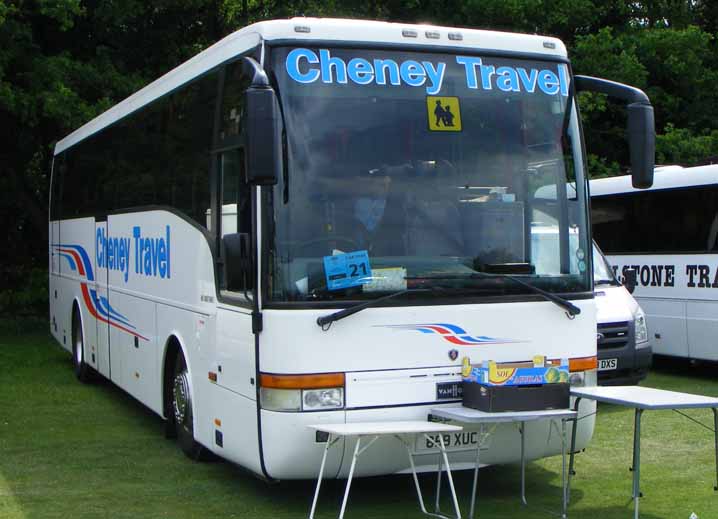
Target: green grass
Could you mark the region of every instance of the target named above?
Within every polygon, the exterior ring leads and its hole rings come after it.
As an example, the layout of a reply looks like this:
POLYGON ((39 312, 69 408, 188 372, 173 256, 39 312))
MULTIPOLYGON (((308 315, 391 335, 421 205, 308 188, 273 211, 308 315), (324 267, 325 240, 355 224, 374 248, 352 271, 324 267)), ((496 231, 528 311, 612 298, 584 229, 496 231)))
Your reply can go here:
MULTIPOLYGON (((225 462, 197 463, 186 459, 172 441, 164 439, 161 420, 110 383, 82 385, 74 377, 69 356, 43 331, 21 331, 22 326, 0 333, 0 518, 79 518, 86 517, 141 518, 145 517, 296 518, 307 516, 314 482, 284 482, 269 485, 225 462)), ((718 492, 713 491, 715 471, 712 434, 672 411, 646 412, 643 419, 641 518, 688 518, 693 511, 702 519, 718 518, 718 492)), ((586 452, 578 455, 569 516, 576 518, 624 518, 632 516, 630 463, 633 413, 617 406, 600 406, 594 438, 586 452)), ((548 518, 560 508, 560 456, 529 464, 527 476, 528 508, 518 502, 518 467, 514 466, 491 467, 480 471, 479 518, 548 518)), ((388 518, 420 517, 409 475, 355 480, 346 518, 388 518)), ((718 396, 718 368, 712 365, 695 368, 682 364, 655 369, 643 385, 718 396)), ((330 481, 324 484, 317 516, 323 519, 337 516, 343 490, 343 481, 330 481)), ((470 474, 462 472, 455 477, 463 510, 468 510, 470 474)), ((704 410, 688 413, 707 424, 712 424, 712 412, 704 410)), ((433 479, 425 475, 420 480, 430 499, 433 479)))

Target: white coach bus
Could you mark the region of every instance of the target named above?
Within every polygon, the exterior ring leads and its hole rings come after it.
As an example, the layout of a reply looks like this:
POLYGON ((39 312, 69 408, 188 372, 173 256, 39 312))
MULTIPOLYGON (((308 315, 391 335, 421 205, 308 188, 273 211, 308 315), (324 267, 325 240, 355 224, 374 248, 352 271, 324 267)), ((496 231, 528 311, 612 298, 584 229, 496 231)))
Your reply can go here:
POLYGON ((592 213, 594 237, 601 245, 618 275, 623 277, 628 269, 636 271, 636 287, 634 295, 646 313, 654 353, 700 360, 718 361, 718 347, 715 339, 718 334, 718 164, 688 168, 673 166, 655 168, 655 184, 650 189, 636 190, 630 186, 630 176, 591 180, 592 213))
MULTIPOLYGON (((574 97, 575 89, 602 91, 627 101, 637 184, 649 185, 652 172, 653 111, 643 92, 603 80, 572 75, 563 43, 548 37, 376 22, 305 18, 257 23, 228 36, 58 142, 53 163, 50 210, 50 314, 52 335, 73 354, 76 374, 82 381, 96 371, 161 416, 186 453, 197 457, 205 448, 266 478, 315 478, 324 441, 309 424, 426 419, 432 407, 459 402, 461 358, 521 361, 542 353, 552 359, 570 359, 573 384, 596 383, 596 330, 584 153, 574 97), (540 269, 536 265, 532 228, 545 225, 538 215, 549 215, 555 226, 552 248, 542 244, 540 269), (575 195, 562 189, 552 201, 533 197, 543 185, 578 185, 575 195)), ((408 459, 389 441, 369 452, 357 475, 400 473, 409 469, 408 459)), ((518 461, 519 432, 509 428, 496 436, 483 459, 487 464, 518 461)), ((544 422, 529 425, 528 458, 560 453, 560 442, 544 422)), ((346 446, 330 451, 325 473, 345 478, 351 457, 346 446)), ((586 446, 593 432, 593 417, 579 421, 578 447, 586 446)), ((419 443, 417 464, 425 469, 437 461, 436 452, 419 443)), ((471 455, 454 452, 451 459, 459 468, 473 462, 471 455)), ((451 438, 451 448, 476 440, 470 432, 451 438)), ((590 403, 582 403, 582 413, 594 411, 590 403)))

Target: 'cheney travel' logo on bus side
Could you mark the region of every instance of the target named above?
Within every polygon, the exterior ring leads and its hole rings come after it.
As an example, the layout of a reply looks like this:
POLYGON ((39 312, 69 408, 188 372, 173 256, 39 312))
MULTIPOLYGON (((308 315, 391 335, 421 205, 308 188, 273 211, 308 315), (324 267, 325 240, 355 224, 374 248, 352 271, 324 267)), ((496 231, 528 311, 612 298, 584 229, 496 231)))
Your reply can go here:
POLYGON ((164 236, 152 237, 143 236, 140 226, 133 226, 132 238, 105 235, 105 228, 99 228, 96 233, 96 257, 97 267, 121 272, 127 283, 131 267, 136 275, 167 279, 171 278, 170 226, 166 225, 164 236))
POLYGON ((425 334, 433 334, 453 344, 468 346, 475 346, 495 344, 522 343, 528 341, 510 339, 487 337, 489 336, 475 336, 469 335, 467 331, 457 325, 446 323, 427 323, 425 324, 408 324, 386 325, 379 325, 378 327, 392 328, 396 329, 405 330, 418 331, 425 334))

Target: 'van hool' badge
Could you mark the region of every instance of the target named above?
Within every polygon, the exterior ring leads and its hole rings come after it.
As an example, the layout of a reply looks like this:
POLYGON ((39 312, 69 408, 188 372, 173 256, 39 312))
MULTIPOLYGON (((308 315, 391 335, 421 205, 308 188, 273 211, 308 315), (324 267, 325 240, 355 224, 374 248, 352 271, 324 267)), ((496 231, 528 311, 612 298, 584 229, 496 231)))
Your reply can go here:
POLYGON ((448 352, 448 353, 450 360, 454 361, 455 360, 458 358, 458 354, 459 354, 458 350, 454 349, 453 349, 448 352))

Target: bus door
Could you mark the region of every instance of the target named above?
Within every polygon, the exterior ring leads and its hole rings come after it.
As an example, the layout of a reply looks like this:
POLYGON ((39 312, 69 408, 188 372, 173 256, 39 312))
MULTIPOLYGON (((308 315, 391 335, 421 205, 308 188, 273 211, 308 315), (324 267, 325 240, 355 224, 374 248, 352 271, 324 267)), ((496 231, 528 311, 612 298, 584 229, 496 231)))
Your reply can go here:
MULTIPOLYGON (((97 340, 95 356, 93 367, 99 371, 106 378, 111 379, 110 343, 109 342, 109 320, 106 314, 109 307, 108 284, 108 270, 105 265, 97 262, 98 252, 96 249, 94 254, 95 268, 95 279, 93 288, 95 292, 97 305, 96 306, 99 318, 95 319, 97 328, 96 333, 97 340)), ((95 229, 95 237, 100 236, 107 236, 107 219, 99 221, 96 220, 95 229)), ((98 247, 98 240, 95 238, 95 249, 98 247)))
POLYGON ((242 147, 219 151, 215 158, 219 176, 221 196, 216 210, 220 216, 217 223, 220 242, 219 268, 220 272, 220 292, 224 300, 229 302, 235 309, 231 311, 222 309, 218 313, 216 350, 217 360, 222 367, 223 377, 216 383, 254 400, 256 388, 249 382, 255 377, 255 348, 251 314, 253 301, 254 277, 247 267, 255 263, 248 261, 247 255, 253 255, 252 244, 253 225, 251 188, 244 180, 244 155, 242 147))

